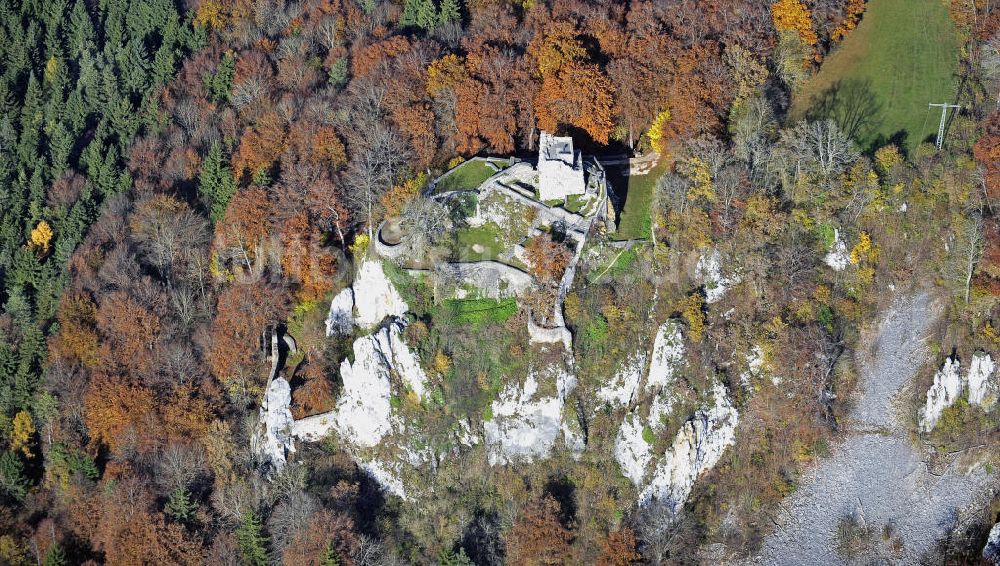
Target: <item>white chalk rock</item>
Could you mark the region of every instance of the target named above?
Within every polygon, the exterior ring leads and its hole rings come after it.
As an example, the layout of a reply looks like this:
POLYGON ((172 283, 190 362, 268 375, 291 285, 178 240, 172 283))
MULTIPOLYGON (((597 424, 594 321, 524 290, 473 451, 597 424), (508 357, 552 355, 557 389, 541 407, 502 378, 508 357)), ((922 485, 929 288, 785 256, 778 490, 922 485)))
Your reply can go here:
POLYGON ((716 465, 727 447, 734 443, 738 414, 731 402, 724 386, 720 383, 716 383, 713 391, 714 403, 711 408, 699 410, 678 432, 671 447, 657 465, 650 483, 640 494, 639 502, 643 507, 654 501, 663 504, 676 515, 681 509, 699 476, 716 465))
POLYGON ((381 262, 374 260, 365 260, 360 266, 353 285, 353 294, 356 311, 355 323, 362 328, 371 328, 379 324, 387 317, 401 317, 409 308, 393 284, 385 274, 381 262))
POLYGON ((830 249, 824 258, 824 262, 835 271, 841 271, 847 267, 850 263, 850 256, 848 252, 847 247, 839 232, 839 229, 835 229, 834 242, 830 249))
MULTIPOLYGON (((562 415, 563 401, 559 395, 552 397, 537 397, 538 384, 535 372, 530 372, 521 388, 515 384, 507 386, 492 404, 492 419, 483 424, 490 465, 512 462, 531 462, 548 454, 562 430, 562 415)), ((563 391, 568 388, 567 379, 556 375, 557 387, 563 391), (557 385, 561 379, 563 386, 557 385)))
POLYGON ((996 565, 1000 563, 1000 523, 996 523, 991 529, 989 533, 987 542, 982 552, 982 556, 986 564, 996 565))
POLYGON ((968 395, 969 402, 990 409, 996 403, 998 396, 998 386, 995 377, 996 364, 989 354, 976 352, 973 356, 971 361, 967 380, 969 388, 968 395))
POLYGON ((735 276, 725 277, 722 273, 722 266, 721 255, 717 248, 700 256, 695 269, 695 275, 704 285, 707 303, 713 303, 723 298, 728 289, 739 282, 739 278, 735 276))
POLYGON ((615 456, 623 475, 632 481, 637 488, 644 485, 648 466, 652 460, 652 446, 643 437, 644 421, 634 412, 626 416, 619 430, 615 444, 615 456))
POLYGON ((941 369, 936 372, 932 385, 927 393, 926 404, 920 420, 920 427, 926 432, 930 432, 936 425, 943 411, 957 400, 963 391, 963 381, 960 375, 960 362, 956 359, 949 357, 945 361, 941 369))
POLYGON ((354 294, 352 288, 346 287, 332 299, 327 319, 326 320, 326 336, 331 336, 350 333, 353 327, 354 294))
POLYGON ((423 396, 427 377, 419 365, 417 357, 401 339, 403 325, 397 322, 384 327, 372 335, 359 338, 353 343, 354 363, 346 359, 342 362, 340 370, 343 387, 335 409, 327 413, 306 418, 295 422, 294 429, 295 436, 308 440, 317 440, 334 430, 345 440, 356 446, 364 448, 377 445, 385 435, 391 432, 395 422, 391 408, 391 374, 397 375, 406 386, 419 396, 423 396))
POLYGON ((267 459, 276 470, 282 469, 286 463, 286 455, 295 451, 292 434, 293 418, 290 410, 291 400, 290 384, 282 377, 276 377, 271 382, 265 394, 264 400, 260 410, 260 424, 261 428, 256 441, 258 452, 267 459))
POLYGON ((668 320, 659 327, 654 342, 648 378, 646 384, 647 389, 658 387, 668 387, 673 383, 676 371, 684 360, 685 349, 680 324, 673 320, 668 320))
POLYGON ((637 393, 646 361, 646 354, 639 352, 629 357, 622 362, 617 371, 608 383, 597 392, 598 398, 613 406, 624 406, 629 404, 637 393))

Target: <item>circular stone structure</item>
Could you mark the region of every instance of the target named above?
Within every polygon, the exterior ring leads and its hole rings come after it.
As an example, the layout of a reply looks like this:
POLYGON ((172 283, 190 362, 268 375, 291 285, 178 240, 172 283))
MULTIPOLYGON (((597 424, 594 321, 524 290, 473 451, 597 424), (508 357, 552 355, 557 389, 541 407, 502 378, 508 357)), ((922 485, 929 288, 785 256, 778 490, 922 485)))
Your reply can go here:
POLYGON ((378 233, 378 237, 381 242, 387 246, 395 246, 400 244, 403 238, 403 231, 398 219, 387 221, 383 224, 378 233))

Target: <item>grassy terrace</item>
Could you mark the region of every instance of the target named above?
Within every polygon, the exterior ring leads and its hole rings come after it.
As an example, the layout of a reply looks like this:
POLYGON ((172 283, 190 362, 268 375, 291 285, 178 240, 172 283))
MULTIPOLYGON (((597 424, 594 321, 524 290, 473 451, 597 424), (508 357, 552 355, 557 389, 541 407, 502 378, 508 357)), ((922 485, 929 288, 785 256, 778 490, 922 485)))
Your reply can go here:
MULTIPOLYGON (((473 190, 497 172, 484 161, 475 160, 466 162, 460 165, 449 175, 440 180, 435 188, 435 192, 445 192, 457 190, 473 190)), ((500 160, 490 160, 490 163, 494 163, 502 169, 507 166, 507 162, 500 160)))
POLYGON ((940 109, 928 110, 928 103, 954 102, 960 42, 944 1, 938 0, 870 0, 862 22, 825 61, 817 74, 806 82, 796 96, 789 116, 792 121, 802 119, 833 118, 866 150, 874 149, 891 140, 909 151, 936 134, 940 115, 940 109))
POLYGON ((456 259, 460 261, 470 261, 495 260, 504 249, 501 239, 497 231, 497 226, 488 222, 482 226, 474 228, 466 228, 459 230, 456 234, 457 244, 456 259), (481 246, 482 251, 477 252, 473 249, 476 245, 481 246))
POLYGON ((608 181, 612 184, 612 188, 616 190, 624 183, 627 187, 627 193, 624 207, 618 219, 617 231, 611 237, 616 240, 649 239, 652 220, 651 213, 653 194, 658 180, 667 170, 667 160, 663 159, 646 175, 628 176, 626 167, 616 167, 608 168, 608 181))

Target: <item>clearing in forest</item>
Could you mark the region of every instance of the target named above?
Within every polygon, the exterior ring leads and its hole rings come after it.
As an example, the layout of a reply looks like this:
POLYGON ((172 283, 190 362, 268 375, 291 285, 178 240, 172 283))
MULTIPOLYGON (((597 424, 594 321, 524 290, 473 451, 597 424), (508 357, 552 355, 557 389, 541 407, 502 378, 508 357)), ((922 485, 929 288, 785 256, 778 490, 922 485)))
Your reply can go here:
POLYGON ((872 150, 890 141, 909 151, 936 134, 941 110, 928 110, 928 103, 955 102, 960 40, 945 3, 940 0, 870 0, 862 22, 826 59, 819 72, 807 81, 796 95, 789 116, 791 120, 833 118, 857 142, 862 150, 872 150))

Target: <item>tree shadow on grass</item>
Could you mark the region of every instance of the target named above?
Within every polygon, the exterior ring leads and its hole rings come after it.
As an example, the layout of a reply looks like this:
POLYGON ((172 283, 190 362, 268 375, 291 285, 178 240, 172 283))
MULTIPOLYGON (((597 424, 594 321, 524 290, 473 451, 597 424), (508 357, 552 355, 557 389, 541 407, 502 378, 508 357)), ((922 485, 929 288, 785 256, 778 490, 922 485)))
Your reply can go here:
MULTIPOLYGON (((849 79, 837 81, 820 93, 812 97, 805 118, 810 121, 833 120, 845 134, 857 142, 872 139, 882 123, 881 112, 882 104, 873 93, 870 80, 849 79)), ((902 132, 898 132, 894 137, 902 132)))

